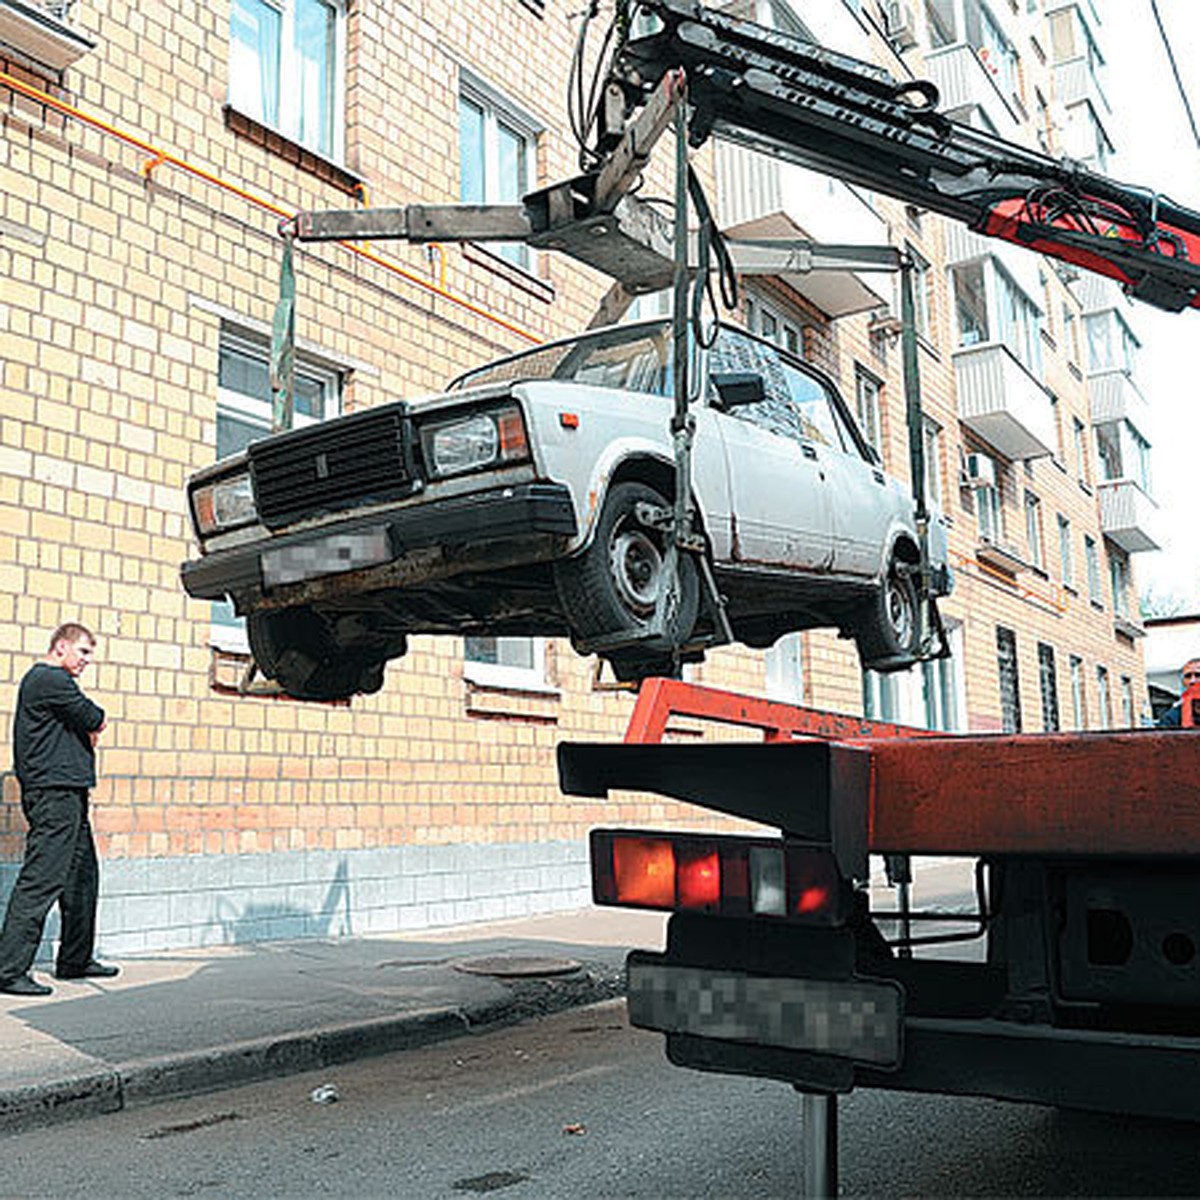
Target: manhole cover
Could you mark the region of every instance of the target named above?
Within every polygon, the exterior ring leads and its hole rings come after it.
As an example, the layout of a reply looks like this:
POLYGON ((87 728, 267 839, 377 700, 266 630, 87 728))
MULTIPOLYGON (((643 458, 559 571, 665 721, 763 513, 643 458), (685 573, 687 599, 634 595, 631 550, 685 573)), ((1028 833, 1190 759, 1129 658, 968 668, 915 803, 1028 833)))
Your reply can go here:
POLYGON ((581 969, 581 963, 568 959, 538 956, 498 955, 457 961, 453 964, 454 968, 464 973, 502 977, 558 976, 574 973, 581 969))

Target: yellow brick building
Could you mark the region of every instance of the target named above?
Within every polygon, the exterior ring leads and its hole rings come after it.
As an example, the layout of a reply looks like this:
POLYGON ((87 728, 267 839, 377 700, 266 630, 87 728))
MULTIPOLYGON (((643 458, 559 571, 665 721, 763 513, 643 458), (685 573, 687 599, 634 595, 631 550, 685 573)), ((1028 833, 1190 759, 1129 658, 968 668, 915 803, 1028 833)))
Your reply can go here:
MULTIPOLYGON (((379 694, 334 707, 237 693, 246 666, 244 635, 230 613, 186 598, 177 571, 192 550, 183 486, 190 473, 270 427, 267 351, 280 268, 279 220, 298 210, 429 201, 506 201, 579 170, 566 104, 578 6, 555 0, 445 3, 320 0, 43 4, 0 0, 0 325, 3 366, 0 470, 0 718, 8 726, 17 682, 60 620, 80 619, 100 635, 99 665, 87 686, 109 713, 94 814, 104 872, 101 938, 106 954, 215 941, 416 928, 575 906, 587 898, 585 832, 596 823, 706 822, 704 813, 642 796, 601 804, 561 796, 553 756, 560 739, 620 738, 633 698, 596 685, 594 665, 558 642, 418 638, 379 694)), ((700 158, 726 225, 778 220, 828 241, 846 241, 822 214, 855 212, 877 240, 912 249, 921 263, 922 368, 933 491, 950 519, 958 589, 945 606, 955 657, 902 677, 863 679, 852 646, 825 632, 787 639, 768 654, 723 648, 690 673, 697 681, 844 711, 972 730, 1135 724, 1146 703, 1129 553, 1147 541, 1139 397, 1122 355, 1134 345, 1124 301, 1035 259, 1019 263, 897 203, 778 175, 747 192, 747 162, 719 146, 700 158)), ((382 244, 297 248, 298 422, 441 388, 458 370, 586 325, 609 281, 567 260, 524 248, 382 244)), ((874 4, 758 2, 754 14, 904 72, 933 75, 968 120, 1007 112, 1017 137, 1071 133, 1036 124, 1088 30, 1084 5, 1049 3, 1035 18, 968 0, 927 4, 910 30, 887 24, 874 4)), ((812 278, 754 282, 738 316, 759 333, 793 344, 838 377, 894 474, 907 475, 907 442, 889 283, 844 280, 858 299, 839 308, 812 278)), ((21 848, 16 782, 7 774, 0 817, 0 884, 11 880, 21 848)))

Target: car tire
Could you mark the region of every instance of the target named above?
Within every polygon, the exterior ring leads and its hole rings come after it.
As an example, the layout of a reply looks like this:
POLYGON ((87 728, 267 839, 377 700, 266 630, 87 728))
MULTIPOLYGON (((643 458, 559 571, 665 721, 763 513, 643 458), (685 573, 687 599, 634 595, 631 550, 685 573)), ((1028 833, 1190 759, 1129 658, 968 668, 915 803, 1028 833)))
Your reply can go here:
MULTIPOLYGON (((669 503, 655 488, 637 481, 624 481, 610 487, 591 542, 582 554, 554 565, 559 598, 577 644, 620 635, 636 636, 649 628, 663 580, 667 543, 666 533, 642 523, 637 516, 639 504, 667 507, 669 503)), ((662 638, 605 653, 619 679, 630 681, 671 670, 674 650, 690 636, 699 610, 699 578, 694 558, 686 553, 679 556, 679 584, 675 608, 668 616, 662 638)))
POLYGON ((373 694, 382 688, 387 658, 368 648, 339 646, 322 616, 308 606, 250 615, 246 629, 252 653, 261 672, 278 683, 285 693, 297 699, 321 701, 345 700, 357 694, 373 694))
POLYGON ((856 635, 861 660, 867 668, 905 665, 915 659, 920 637, 917 590, 912 579, 894 559, 881 586, 865 607, 856 635))

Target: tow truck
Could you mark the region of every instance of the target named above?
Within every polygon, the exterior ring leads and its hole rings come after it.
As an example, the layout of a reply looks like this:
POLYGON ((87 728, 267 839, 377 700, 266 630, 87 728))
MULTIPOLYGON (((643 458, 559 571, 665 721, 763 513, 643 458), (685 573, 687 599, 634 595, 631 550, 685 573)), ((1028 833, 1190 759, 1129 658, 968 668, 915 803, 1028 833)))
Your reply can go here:
MULTIPOLYGON (((946 735, 803 709, 661 678, 644 681, 624 743, 562 743, 557 756, 563 791, 598 798, 616 789, 658 793, 759 824, 762 837, 598 828, 590 837, 595 902, 671 912, 665 952, 632 952, 628 964, 628 1009, 633 1024, 665 1034, 669 1059, 685 1067, 781 1079, 802 1094, 805 1184, 810 1195, 837 1195, 837 1098, 857 1086, 976 1095, 1092 1110, 1200 1120, 1200 693, 1185 695, 1183 729, 1035 735, 946 735), (908 901, 908 865, 914 855, 975 859, 976 905, 968 912, 914 911, 908 901), (760 728, 764 742, 667 743, 661 739, 673 713, 760 728), (899 893, 895 910, 872 907, 869 856, 883 855, 899 893), (918 957, 913 951, 929 943, 976 943, 974 957, 918 957)), ((1200 215, 1164 197, 955 123, 938 112, 936 88, 686 0, 618 4, 613 52, 582 125, 591 135, 581 176, 501 207, 407 205, 404 209, 299 214, 287 232, 301 239, 401 236, 412 240, 515 238, 575 256, 616 278, 607 317, 635 294, 673 285, 679 346, 685 346, 689 285, 699 289, 710 253, 731 276, 739 254, 765 271, 819 257, 854 262, 853 249, 774 244, 728 247, 712 227, 685 153, 715 134, 965 222, 973 229, 1116 279, 1133 298, 1173 312, 1200 307, 1200 215), (655 140, 673 124, 677 135, 675 224, 631 193, 655 140), (698 238, 685 225, 689 196, 702 218, 698 238)), ((686 479, 689 428, 682 348, 674 420, 680 477, 686 479)), ((682 486, 673 525, 680 554, 695 549, 682 486)), ((914 493, 921 504, 920 438, 913 438, 914 493)), ((906 369, 910 411, 919 414, 919 390, 906 369)))

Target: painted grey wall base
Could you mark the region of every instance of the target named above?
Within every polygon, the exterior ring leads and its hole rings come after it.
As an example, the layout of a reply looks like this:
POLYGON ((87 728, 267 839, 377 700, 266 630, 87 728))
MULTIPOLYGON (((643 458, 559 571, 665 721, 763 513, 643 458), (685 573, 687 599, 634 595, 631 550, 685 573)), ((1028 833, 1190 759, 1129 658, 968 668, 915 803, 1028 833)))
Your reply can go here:
MULTIPOLYGON (((113 958, 172 949, 279 940, 404 932, 571 910, 591 902, 587 843, 551 842, 534 844, 411 846, 355 851, 311 851, 220 856, 102 860, 97 953, 113 958)), ((58 933, 57 908, 49 916, 38 962, 52 961, 52 944, 58 933)), ((0 902, 6 904, 20 864, 0 863, 0 902)))

